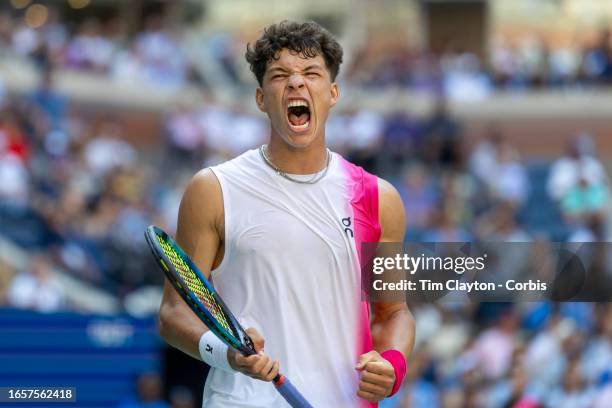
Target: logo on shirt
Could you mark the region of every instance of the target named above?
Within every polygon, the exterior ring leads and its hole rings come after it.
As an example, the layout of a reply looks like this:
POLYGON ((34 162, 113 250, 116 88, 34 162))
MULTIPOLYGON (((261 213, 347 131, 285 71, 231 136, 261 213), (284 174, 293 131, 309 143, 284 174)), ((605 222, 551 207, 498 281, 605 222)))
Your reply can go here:
POLYGON ((213 349, 211 345, 209 344, 207 344, 205 350, 207 352, 212 354, 213 349))
POLYGON ((351 217, 341 218, 341 222, 344 228, 344 231, 346 235, 351 237, 352 239, 354 236, 354 232, 353 234, 352 226, 351 217))

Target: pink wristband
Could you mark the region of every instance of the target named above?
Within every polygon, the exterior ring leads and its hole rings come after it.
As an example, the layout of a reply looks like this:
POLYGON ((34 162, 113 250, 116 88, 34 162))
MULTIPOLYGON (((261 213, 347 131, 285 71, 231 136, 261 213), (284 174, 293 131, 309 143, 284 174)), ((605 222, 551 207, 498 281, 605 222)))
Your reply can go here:
POLYGON ((395 382, 392 390, 389 397, 395 394, 399 389, 402 383, 406 373, 407 368, 405 359, 402 353, 397 350, 392 349, 390 350, 386 350, 380 355, 392 364, 395 374, 395 382))

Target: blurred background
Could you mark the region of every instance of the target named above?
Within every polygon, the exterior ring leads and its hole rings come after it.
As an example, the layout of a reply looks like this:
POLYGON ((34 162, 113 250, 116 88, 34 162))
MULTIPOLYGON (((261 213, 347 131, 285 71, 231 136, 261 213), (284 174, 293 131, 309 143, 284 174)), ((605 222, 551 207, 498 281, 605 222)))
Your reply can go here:
MULTIPOLYGON (((329 147, 370 171, 393 182, 406 202, 409 241, 486 241, 533 242, 534 248, 545 248, 552 242, 607 242, 610 237, 609 173, 612 167, 612 0, 382 0, 290 1, 204 0, 149 1, 89 0, 5 0, 0 3, 0 386, 56 385, 77 386, 78 403, 69 406, 96 407, 199 407, 206 367, 165 346, 156 333, 156 315, 163 281, 144 244, 143 229, 152 222, 173 233, 182 189, 196 170, 231 158, 266 141, 267 119, 254 108, 254 81, 243 58, 247 42, 256 39, 265 25, 285 19, 316 20, 337 35, 346 53, 340 76, 341 101, 326 124, 329 147)), ((411 305, 417 320, 417 341, 403 389, 381 407, 610 407, 612 399, 612 308, 610 304, 533 302, 516 304, 411 305)), ((528 268, 544 261, 538 256, 518 260, 528 268)))

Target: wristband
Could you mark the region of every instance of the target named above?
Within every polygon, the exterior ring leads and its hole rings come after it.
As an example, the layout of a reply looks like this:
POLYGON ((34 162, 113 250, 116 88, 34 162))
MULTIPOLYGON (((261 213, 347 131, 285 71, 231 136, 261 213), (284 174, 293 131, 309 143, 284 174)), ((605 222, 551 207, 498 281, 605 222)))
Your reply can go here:
POLYGON ((199 352, 202 360, 210 366, 216 368, 229 372, 234 372, 230 365, 227 356, 228 346, 224 343, 211 331, 206 331, 201 337, 199 343, 199 352))
POLYGON ((406 373, 407 368, 405 359, 402 353, 397 350, 392 349, 390 350, 386 350, 380 355, 392 364, 395 374, 395 381, 391 392, 388 397, 394 395, 399 389, 402 383, 406 373))

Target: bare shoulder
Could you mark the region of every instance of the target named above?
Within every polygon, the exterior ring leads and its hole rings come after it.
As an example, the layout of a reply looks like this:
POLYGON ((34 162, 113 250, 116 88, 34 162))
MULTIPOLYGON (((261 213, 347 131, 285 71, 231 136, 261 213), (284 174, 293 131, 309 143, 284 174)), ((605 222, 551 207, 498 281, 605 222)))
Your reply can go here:
POLYGON ((214 210, 218 207, 222 208, 222 194, 219 182, 212 170, 208 169, 203 169, 194 175, 187 186, 183 196, 182 203, 189 204, 195 204, 200 209, 214 210))
POLYGON ((381 241, 386 242, 402 242, 404 238, 406 221, 405 209, 401 198, 396 188, 390 183, 382 178, 378 178, 379 204, 379 219, 382 231, 381 237, 381 241))
POLYGON ((216 232, 219 237, 222 237, 223 223, 223 198, 220 184, 214 173, 209 169, 204 169, 193 176, 186 188, 181 201, 179 212, 177 231, 177 240, 182 244, 189 246, 190 242, 198 235, 203 232, 216 232))

